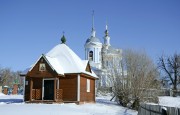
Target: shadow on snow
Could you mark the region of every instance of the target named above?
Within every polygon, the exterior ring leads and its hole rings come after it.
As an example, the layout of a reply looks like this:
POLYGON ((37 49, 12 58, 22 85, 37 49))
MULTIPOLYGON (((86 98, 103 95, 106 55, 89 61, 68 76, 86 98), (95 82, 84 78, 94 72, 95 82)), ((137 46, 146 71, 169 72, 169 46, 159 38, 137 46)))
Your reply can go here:
POLYGON ((4 103, 8 104, 15 103, 22 103, 23 101, 23 99, 0 99, 0 103, 4 103))

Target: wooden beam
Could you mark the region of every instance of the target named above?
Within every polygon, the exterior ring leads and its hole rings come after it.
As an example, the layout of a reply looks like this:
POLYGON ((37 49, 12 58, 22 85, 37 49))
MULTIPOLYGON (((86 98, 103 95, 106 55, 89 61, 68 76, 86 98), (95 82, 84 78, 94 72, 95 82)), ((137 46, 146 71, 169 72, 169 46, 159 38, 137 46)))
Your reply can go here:
POLYGON ((32 93, 33 85, 33 81, 31 77, 30 80, 30 101, 32 101, 32 93))
POLYGON ((56 98, 56 93, 57 85, 57 81, 55 77, 54 82, 54 101, 56 102, 57 101, 56 98))
POLYGON ((77 101, 80 101, 80 77, 81 77, 79 73, 77 76, 77 101))

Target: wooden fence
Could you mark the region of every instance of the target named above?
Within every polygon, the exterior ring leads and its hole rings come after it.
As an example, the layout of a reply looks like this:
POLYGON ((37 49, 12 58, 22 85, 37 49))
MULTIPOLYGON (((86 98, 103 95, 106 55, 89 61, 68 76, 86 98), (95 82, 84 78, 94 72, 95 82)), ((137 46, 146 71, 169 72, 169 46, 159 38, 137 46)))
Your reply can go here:
POLYGON ((142 104, 139 106, 138 115, 180 115, 180 108, 173 107, 169 107, 158 105, 143 104, 142 104), (161 109, 163 108, 165 108, 163 107, 167 108, 166 113, 161 109))
POLYGON ((61 102, 63 102, 63 89, 56 89, 56 101, 61 102))
POLYGON ((32 89, 32 99, 35 100, 40 100, 42 96, 41 95, 41 91, 42 93, 41 89, 32 89))

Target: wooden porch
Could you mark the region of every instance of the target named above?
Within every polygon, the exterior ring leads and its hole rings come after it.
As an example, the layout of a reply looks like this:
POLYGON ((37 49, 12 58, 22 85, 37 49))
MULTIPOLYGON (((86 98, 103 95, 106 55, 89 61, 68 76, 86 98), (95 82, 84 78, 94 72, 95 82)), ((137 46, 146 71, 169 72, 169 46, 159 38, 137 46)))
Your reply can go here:
POLYGON ((63 101, 63 90, 61 89, 56 89, 55 95, 56 95, 54 100, 42 100, 42 95, 41 97, 42 93, 42 90, 40 89, 32 89, 32 96, 31 101, 26 101, 26 103, 38 103, 51 104, 58 103, 56 104, 65 103, 73 103, 80 104, 80 102, 78 101, 63 101))
POLYGON ((63 101, 63 89, 59 89, 59 79, 57 78, 52 78, 54 79, 50 78, 50 79, 52 82, 53 86, 51 87, 51 91, 53 91, 52 98, 50 99, 45 99, 44 96, 44 79, 42 79, 42 84, 38 84, 39 88, 35 89, 36 88, 33 88, 35 82, 37 86, 37 82, 32 79, 34 78, 31 78, 30 81, 30 94, 29 101, 25 101, 28 103, 42 103, 40 102, 45 103, 62 103, 63 101))
POLYGON ((30 96, 30 101, 27 101, 27 103, 42 103, 40 102, 45 103, 62 103, 63 101, 63 90, 61 89, 55 89, 54 94, 54 100, 46 100, 42 99, 42 89, 32 89, 31 93, 32 92, 31 98, 30 96))

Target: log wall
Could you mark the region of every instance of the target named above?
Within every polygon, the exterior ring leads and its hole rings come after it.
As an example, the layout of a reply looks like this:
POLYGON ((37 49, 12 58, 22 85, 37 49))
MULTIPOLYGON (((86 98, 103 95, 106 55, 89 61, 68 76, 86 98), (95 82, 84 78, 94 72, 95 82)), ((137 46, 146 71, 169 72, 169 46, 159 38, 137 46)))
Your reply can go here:
POLYGON ((81 76, 80 81, 80 101, 83 102, 95 102, 95 80, 93 79, 88 78, 84 76, 81 76), (87 92, 87 79, 91 80, 90 81, 90 92, 87 92))
POLYGON ((61 86, 58 88, 63 90, 63 101, 77 101, 77 75, 67 75, 67 76, 63 78, 63 77, 60 78, 60 82, 59 86, 61 86))

